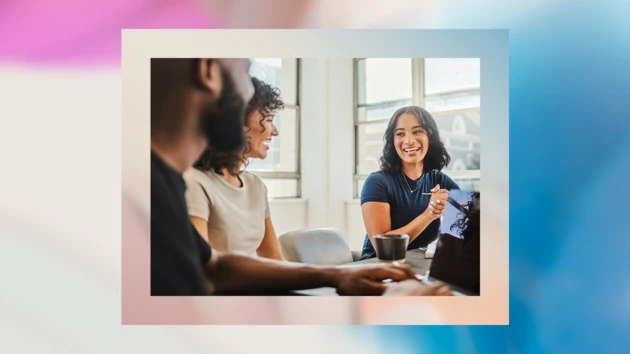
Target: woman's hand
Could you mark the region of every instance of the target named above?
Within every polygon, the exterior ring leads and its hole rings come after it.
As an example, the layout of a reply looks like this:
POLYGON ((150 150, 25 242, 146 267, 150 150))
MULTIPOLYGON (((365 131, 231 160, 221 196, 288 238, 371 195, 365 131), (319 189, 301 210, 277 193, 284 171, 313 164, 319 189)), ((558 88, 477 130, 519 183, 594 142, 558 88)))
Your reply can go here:
POLYGON ((444 212, 445 207, 449 194, 448 190, 444 189, 440 189, 440 185, 438 183, 431 191, 432 195, 428 206, 424 213, 429 219, 434 220, 442 217, 444 212))

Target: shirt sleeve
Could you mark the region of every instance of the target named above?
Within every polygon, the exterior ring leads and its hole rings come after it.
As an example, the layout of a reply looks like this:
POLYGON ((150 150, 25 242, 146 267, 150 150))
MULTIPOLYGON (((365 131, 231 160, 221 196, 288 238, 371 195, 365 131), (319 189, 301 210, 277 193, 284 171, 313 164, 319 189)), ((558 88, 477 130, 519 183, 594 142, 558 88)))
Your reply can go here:
POLYGON ((265 210, 265 219, 269 218, 270 216, 270 208, 268 195, 268 191, 266 186, 264 182, 261 180, 264 192, 265 210))
POLYGON ((460 189, 456 182, 455 182, 447 175, 443 173, 440 173, 441 176, 440 181, 441 188, 449 190, 460 189))
POLYGON ((208 221, 211 211, 210 205, 212 204, 208 194, 198 180, 191 175, 187 175, 185 179, 187 188, 186 189, 185 197, 189 215, 192 216, 198 217, 206 221, 208 221))
POLYGON ((379 174, 375 173, 371 173, 367 178, 364 183, 361 193, 361 205, 368 202, 380 202, 387 203, 389 202, 387 193, 388 189, 387 185, 383 178, 379 174))

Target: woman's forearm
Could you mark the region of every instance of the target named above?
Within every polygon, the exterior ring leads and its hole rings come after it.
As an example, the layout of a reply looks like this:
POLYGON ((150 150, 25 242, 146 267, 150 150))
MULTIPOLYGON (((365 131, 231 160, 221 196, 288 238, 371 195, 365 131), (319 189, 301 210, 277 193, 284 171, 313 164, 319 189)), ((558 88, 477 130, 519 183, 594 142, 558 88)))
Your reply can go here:
POLYGON ((267 258, 281 261, 285 261, 283 257, 280 250, 278 238, 277 236, 270 217, 265 219, 265 232, 261 243, 256 252, 259 257, 267 258))
POLYGON ((256 251, 258 257, 272 259, 280 261, 284 261, 284 259, 279 249, 270 247, 268 248, 258 248, 260 249, 256 251))
POLYGON ((422 213, 413 220, 408 224, 400 228, 393 230, 387 232, 386 234, 407 234, 409 237, 409 244, 422 233, 426 228, 434 219, 431 218, 423 213, 422 213))

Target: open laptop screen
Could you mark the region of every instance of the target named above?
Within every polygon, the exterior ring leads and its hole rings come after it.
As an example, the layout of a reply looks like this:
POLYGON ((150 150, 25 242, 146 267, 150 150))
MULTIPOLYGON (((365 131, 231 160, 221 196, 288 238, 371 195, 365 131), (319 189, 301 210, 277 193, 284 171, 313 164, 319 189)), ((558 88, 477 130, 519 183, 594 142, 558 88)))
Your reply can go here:
POLYGON ((455 288, 463 289, 465 293, 478 294, 480 290, 479 263, 479 247, 480 193, 457 190, 452 190, 449 194, 449 202, 446 207, 440 228, 440 235, 429 273, 430 278, 451 285, 455 288))

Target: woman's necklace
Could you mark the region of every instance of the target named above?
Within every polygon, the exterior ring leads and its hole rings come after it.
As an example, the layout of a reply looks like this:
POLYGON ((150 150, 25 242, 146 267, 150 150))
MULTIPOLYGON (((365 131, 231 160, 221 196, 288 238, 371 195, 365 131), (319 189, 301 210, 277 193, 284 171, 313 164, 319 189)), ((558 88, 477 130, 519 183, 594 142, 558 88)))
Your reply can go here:
POLYGON ((407 181, 407 178, 401 170, 401 173, 403 177, 403 179, 405 183, 409 189, 411 193, 413 193, 419 189, 422 185, 422 182, 416 189, 412 189, 409 185, 407 181))

